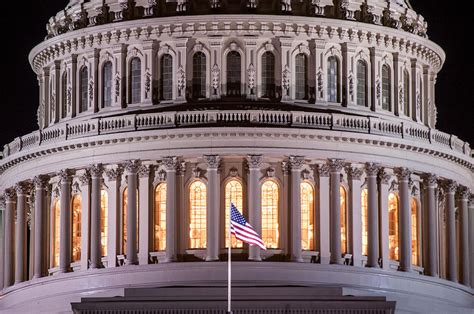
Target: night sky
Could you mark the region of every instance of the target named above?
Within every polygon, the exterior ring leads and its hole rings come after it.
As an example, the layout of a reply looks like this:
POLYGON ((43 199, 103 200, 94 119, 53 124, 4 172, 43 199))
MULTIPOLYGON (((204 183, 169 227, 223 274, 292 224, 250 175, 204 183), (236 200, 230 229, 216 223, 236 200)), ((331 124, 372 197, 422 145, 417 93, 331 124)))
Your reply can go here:
MULTIPOLYGON (((2 82, 0 89, 0 149, 16 137, 27 134, 37 129, 36 118, 36 113, 38 105, 38 86, 36 76, 30 67, 28 59, 29 51, 43 40, 46 34, 45 25, 49 18, 65 7, 67 0, 32 0, 28 1, 3 1, 0 19, 2 34, 1 60, 2 64, 2 82)), ((429 33, 430 39, 437 43, 446 51, 447 59, 442 71, 438 76, 437 85, 438 129, 445 132, 456 135, 460 138, 469 142, 474 148, 474 65, 473 50, 467 47, 472 43, 474 30, 472 17, 473 1, 412 0, 412 4, 417 12, 422 14, 429 23, 429 33), (451 2, 452 6, 446 5, 451 2)))

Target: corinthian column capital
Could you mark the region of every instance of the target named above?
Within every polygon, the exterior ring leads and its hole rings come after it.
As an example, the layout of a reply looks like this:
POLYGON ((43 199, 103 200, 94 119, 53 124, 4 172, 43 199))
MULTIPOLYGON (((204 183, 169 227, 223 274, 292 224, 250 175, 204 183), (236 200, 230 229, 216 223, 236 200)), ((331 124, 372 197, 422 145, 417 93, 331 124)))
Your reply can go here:
POLYGON ((256 169, 260 170, 263 159, 263 156, 261 155, 248 155, 247 158, 248 169, 256 169))
POLYGON ((90 185, 89 184, 91 179, 91 175, 89 170, 86 170, 83 174, 79 176, 79 180, 82 186, 90 185))
POLYGON ((434 187, 436 184, 438 179, 436 175, 435 174, 427 173, 422 176, 422 177, 424 181, 424 184, 430 187, 434 187))
POLYGON ((344 166, 344 163, 342 159, 329 159, 328 164, 330 171, 330 172, 334 173, 335 172, 341 172, 344 166))
POLYGON ((401 167, 395 169, 395 172, 397 176, 399 181, 409 181, 411 177, 412 172, 407 168, 403 168, 401 167))
POLYGON ((137 174, 139 170, 140 164, 141 166, 141 161, 139 160, 129 160, 124 163, 125 170, 130 174, 137 174))
POLYGON ((350 164, 348 164, 345 166, 346 172, 348 175, 349 180, 358 180, 360 181, 363 174, 363 169, 357 167, 350 164))
POLYGON ((121 165, 119 165, 114 167, 105 169, 105 173, 108 179, 108 180, 112 181, 121 178, 121 177, 123 173, 123 169, 121 165))
POLYGON ((457 193, 458 191, 458 197, 462 200, 466 200, 468 201, 470 197, 471 193, 470 189, 468 187, 462 186, 460 185, 458 188, 457 193))
POLYGON ((95 178, 101 178, 104 172, 104 168, 102 164, 94 164, 89 167, 89 171, 92 177, 95 178))
POLYGON ((448 193, 455 193, 458 186, 456 182, 453 180, 447 180, 443 182, 443 186, 447 194, 448 193))
POLYGON ((291 170, 301 170, 301 169, 305 162, 303 156, 289 156, 289 164, 291 168, 291 170))
POLYGON ((166 171, 176 171, 178 167, 178 163, 179 163, 178 157, 174 156, 167 156, 163 158, 162 161, 165 167, 166 171))
POLYGON ((15 189, 18 196, 24 196, 28 195, 31 189, 31 185, 29 183, 25 182, 20 182, 15 185, 15 189))
POLYGON ((58 174, 58 175, 60 178, 60 182, 63 183, 71 183, 72 179, 73 171, 69 169, 62 169, 58 174))
POLYGON ((365 168, 367 176, 377 176, 379 172, 380 168, 379 164, 375 163, 374 163, 368 162, 370 163, 366 163, 365 168))
POLYGON ((217 170, 219 167, 221 158, 217 155, 204 155, 204 159, 207 165, 208 170, 217 170))
POLYGON ((33 185, 34 185, 36 189, 42 189, 46 188, 46 186, 49 182, 49 177, 44 175, 39 175, 33 178, 33 185))

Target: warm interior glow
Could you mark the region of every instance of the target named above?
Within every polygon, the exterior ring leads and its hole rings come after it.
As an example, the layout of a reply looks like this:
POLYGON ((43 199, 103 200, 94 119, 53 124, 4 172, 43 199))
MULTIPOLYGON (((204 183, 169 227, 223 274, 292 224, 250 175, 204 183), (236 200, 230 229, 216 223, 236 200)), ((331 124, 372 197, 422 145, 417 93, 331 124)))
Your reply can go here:
POLYGON ((314 250, 314 202, 315 196, 314 189, 311 184, 307 182, 303 182, 300 187, 301 193, 301 227, 302 231, 301 238, 301 245, 303 250, 314 250))
MULTIPOLYGON (((229 221, 230 203, 232 202, 236 207, 241 214, 243 213, 243 188, 241 183, 237 180, 233 179, 226 184, 225 189, 225 205, 224 203, 225 211, 225 247, 229 247, 229 221)), ((236 239, 234 235, 232 235, 232 248, 243 248, 243 243, 236 239)))
POLYGON ((398 218, 399 206, 398 197, 394 193, 390 193, 388 201, 389 209, 389 258, 392 260, 399 260, 399 233, 398 218))
POLYGON ((54 202, 53 209, 53 251, 53 267, 55 267, 59 266, 60 243, 60 201, 56 199, 54 202))
POLYGON ((107 256, 107 244, 108 224, 108 196, 106 191, 102 190, 101 191, 101 255, 103 256, 107 256))
POLYGON ((206 185, 201 181, 194 181, 189 188, 189 210, 190 222, 189 226, 190 248, 197 249, 206 248, 207 243, 206 242, 206 218, 207 204, 206 185))
POLYGON ((80 261, 81 257, 81 224, 82 214, 81 195, 75 195, 72 199, 72 262, 80 261))
POLYGON ((341 249, 342 253, 347 253, 347 210, 346 193, 345 189, 341 186, 340 187, 340 215, 341 237, 341 249))
POLYGON ((154 222, 154 251, 164 251, 166 248, 166 199, 167 187, 166 183, 161 183, 156 187, 155 192, 154 222))
MULTIPOLYGON (((122 239, 123 254, 127 253, 126 252, 127 244, 127 216, 128 192, 128 188, 126 187, 123 192, 123 197, 122 218, 122 226, 123 230, 122 239)), ((138 249, 139 237, 138 239, 139 231, 139 196, 138 189, 136 193, 137 199, 136 204, 137 214, 137 247, 138 249)))
POLYGON ((362 234, 362 255, 368 256, 368 191, 369 190, 365 189, 361 191, 361 202, 362 234))
POLYGON ((278 224, 279 212, 279 193, 278 186, 275 182, 271 180, 266 180, 262 185, 262 229, 262 238, 267 248, 278 248, 279 240, 278 224))
POLYGON ((418 227, 417 214, 417 202, 413 197, 411 203, 412 233, 412 240, 411 238, 412 246, 412 264, 414 265, 418 265, 418 240, 417 231, 418 227))

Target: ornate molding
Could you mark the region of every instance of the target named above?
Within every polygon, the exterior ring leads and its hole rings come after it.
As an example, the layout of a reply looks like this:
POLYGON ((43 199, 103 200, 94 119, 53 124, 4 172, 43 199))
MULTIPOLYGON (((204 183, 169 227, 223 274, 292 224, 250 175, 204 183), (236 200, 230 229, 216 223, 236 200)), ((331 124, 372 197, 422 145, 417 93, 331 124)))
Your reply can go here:
POLYGON ((81 184, 81 186, 85 186, 90 184, 91 179, 91 175, 89 170, 87 169, 84 173, 79 176, 79 180, 81 184))
POLYGON ((122 175, 124 171, 124 169, 120 165, 113 168, 109 168, 105 169, 105 173, 109 181, 120 180, 122 175))
POLYGON ((318 174, 319 177, 329 177, 330 169, 329 165, 325 164, 320 164, 316 166, 316 170, 318 174))
POLYGON ((341 172, 345 165, 343 160, 341 159, 329 159, 328 161, 328 165, 331 173, 334 173, 341 172))
POLYGON ((360 167, 353 166, 350 164, 346 164, 345 167, 346 172, 349 180, 355 180, 360 181, 362 176, 364 172, 363 169, 359 168, 360 167))
POLYGON ((281 162, 281 166, 283 174, 284 175, 289 175, 290 167, 290 165, 288 161, 283 161, 281 162))
POLYGON ((263 160, 263 156, 261 155, 248 155, 246 161, 247 159, 247 164, 249 169, 252 170, 260 170, 263 160))
POLYGON ((166 182, 167 175, 166 171, 162 170, 160 170, 157 174, 158 183, 159 182, 166 182))
POLYGON ((427 173, 422 176, 423 182, 426 186, 433 188, 436 186, 438 179, 437 175, 429 173, 427 173))
POLYGON ((25 182, 20 182, 15 185, 15 189, 18 197, 22 196, 26 196, 30 193, 31 189, 31 185, 29 183, 25 182))
POLYGON ((455 193, 458 187, 458 185, 456 181, 452 180, 445 180, 442 185, 446 193, 455 193))
POLYGON ((163 157, 161 161, 165 168, 168 172, 172 171, 176 171, 179 164, 179 160, 178 157, 174 156, 165 156, 167 157, 163 157))
POLYGON ((138 174, 140 178, 149 178, 152 171, 153 166, 151 165, 142 165, 139 167, 138 174))
POLYGON ((91 165, 88 170, 89 170, 90 174, 92 178, 102 178, 104 172, 104 168, 102 164, 93 164, 95 165, 91 165))
POLYGON ((12 203, 16 201, 16 193, 14 189, 13 188, 9 188, 4 191, 4 198, 5 202, 10 203, 12 203))
POLYGON ((220 159, 219 155, 204 155, 204 159, 206 163, 208 171, 209 170, 216 170, 219 168, 221 157, 220 159))
POLYGON ((382 170, 381 168, 378 174, 378 177, 380 184, 387 185, 388 185, 392 176, 385 171, 386 170, 382 168, 382 170))
POLYGON ((303 156, 289 156, 289 165, 292 171, 293 170, 301 170, 302 166, 304 165, 305 161, 303 156))
POLYGON ((365 168, 367 176, 371 176, 372 177, 377 176, 380 170, 380 165, 376 163, 375 163, 370 162, 365 164, 365 168))
POLYGON ((266 176, 269 178, 274 178, 275 176, 275 168, 271 167, 270 167, 266 169, 266 176))
POLYGON ((408 181, 408 183, 411 179, 412 171, 407 168, 399 167, 401 168, 395 168, 394 171, 399 181, 408 181))
POLYGON ((74 171, 70 169, 64 169, 59 172, 58 175, 60 179, 60 183, 62 184, 66 184, 66 183, 70 184, 72 181, 72 176, 74 173, 74 171))
POLYGON ((458 196, 458 198, 464 201, 464 200, 469 201, 470 195, 471 197, 471 192, 469 188, 465 186, 463 186, 459 185, 457 190, 458 196))
POLYGON ((38 175, 33 178, 32 182, 36 189, 45 189, 49 182, 49 176, 43 175, 38 175))
POLYGON ((129 161, 125 161, 124 166, 127 173, 128 174, 137 174, 141 165, 141 161, 139 160, 127 160, 129 161))
POLYGON ((234 167, 232 167, 229 171, 229 176, 234 178, 238 177, 238 169, 234 167))

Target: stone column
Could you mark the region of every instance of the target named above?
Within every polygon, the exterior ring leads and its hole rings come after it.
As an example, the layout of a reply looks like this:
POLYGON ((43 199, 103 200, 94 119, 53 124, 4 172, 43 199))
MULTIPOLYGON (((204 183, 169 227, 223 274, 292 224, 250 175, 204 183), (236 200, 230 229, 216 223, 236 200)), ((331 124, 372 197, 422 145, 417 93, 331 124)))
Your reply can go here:
POLYGON ((340 178, 341 172, 343 165, 342 161, 337 159, 329 159, 330 179, 330 214, 331 224, 330 251, 331 249, 330 262, 332 264, 342 264, 341 251, 341 228, 340 193, 340 178))
POLYGON ((458 191, 459 193, 459 199, 460 207, 459 205, 460 219, 460 241, 461 275, 460 282, 464 285, 470 286, 470 282, 469 263, 470 257, 474 252, 469 250, 469 240, 468 205, 470 194, 470 190, 466 187, 461 186, 458 191))
POLYGON ((70 270, 71 258, 71 186, 72 180, 71 175, 71 171, 67 169, 60 171, 59 175, 60 177, 60 247, 59 270, 60 273, 65 273, 70 270))
POLYGON ((85 271, 89 268, 90 250, 90 230, 91 198, 91 175, 89 169, 85 169, 78 174, 81 187, 81 241, 81 259, 80 263, 81 267, 81 271, 85 271))
POLYGON ((445 181, 446 202, 447 206, 446 223, 447 230, 446 241, 447 250, 446 254, 447 262, 447 279, 454 282, 458 282, 457 273, 457 263, 456 236, 455 213, 455 194, 457 187, 457 183, 451 180, 445 181))
MULTIPOLYGON (((259 182, 260 177, 261 173, 260 170, 263 158, 262 155, 247 155, 247 161, 249 170, 248 187, 247 193, 248 197, 248 211, 249 215, 248 218, 248 222, 253 226, 255 231, 262 237, 262 233, 261 223, 262 219, 261 210, 261 188, 259 182)), ((249 247, 249 260, 256 261, 261 261, 260 248, 254 245, 249 247)))
POLYGON ((91 198, 90 231, 91 236, 90 241, 90 268, 94 269, 102 267, 101 256, 101 210, 101 187, 103 172, 103 166, 100 164, 96 164, 91 166, 89 170, 91 175, 91 198))
POLYGON ((0 291, 3 290, 4 284, 4 261, 6 257, 6 253, 4 250, 5 239, 4 234, 5 229, 4 218, 5 208, 6 206, 4 196, 0 196, 0 291))
POLYGON ((204 158, 207 165, 207 177, 208 181, 207 194, 207 246, 206 261, 215 261, 219 260, 219 219, 220 198, 219 194, 220 188, 220 182, 218 176, 218 170, 220 159, 219 155, 206 155, 204 158))
POLYGON ((15 284, 25 281, 26 259, 26 198, 29 190, 29 186, 25 183, 18 183, 15 187, 17 195, 17 204, 16 227, 16 235, 15 242, 16 246, 15 253, 15 284))
POLYGON ((119 230, 118 218, 121 211, 120 204, 120 185, 123 172, 122 166, 111 166, 105 170, 107 181, 106 183, 109 188, 108 201, 108 223, 107 246, 108 251, 107 254, 107 268, 115 268, 117 265, 117 254, 119 250, 120 237, 119 230))
POLYGON ((329 166, 325 164, 320 164, 322 165, 318 165, 317 169, 319 181, 319 233, 318 238, 320 254, 320 264, 329 264, 330 260, 330 210, 329 212, 330 204, 329 199, 330 195, 329 176, 329 166))
POLYGON ((290 224, 291 232, 291 257, 292 261, 297 262, 303 262, 302 254, 301 239, 301 170, 304 163, 304 157, 298 156, 290 156, 289 161, 291 169, 291 226, 290 224))
MULTIPOLYGON (((468 211, 469 211, 468 215, 469 221, 469 250, 472 256, 474 252, 474 195, 472 194, 471 194, 468 211)), ((471 256, 470 263, 470 286, 474 288, 474 257, 471 256)))
MULTIPOLYGON (((283 205, 282 210, 283 214, 279 216, 281 226, 289 226, 290 222, 290 182, 289 175, 290 169, 289 162, 283 161, 281 164, 283 176, 282 185, 282 190, 281 197, 283 205)), ((280 228, 280 237, 279 237, 283 254, 287 255, 290 252, 291 246, 289 242, 288 228, 280 228)))
POLYGON ((364 171, 356 166, 348 165, 346 171, 348 175, 348 179, 350 188, 350 198, 349 207, 351 214, 350 228, 351 232, 351 245, 350 245, 353 258, 353 266, 362 266, 362 215, 361 208, 362 210, 361 199, 361 178, 364 171))
POLYGON ((399 253, 400 251, 399 258, 400 263, 399 270, 408 272, 412 272, 412 255, 411 240, 412 238, 410 197, 409 184, 411 174, 410 170, 403 168, 397 168, 396 172, 398 180, 399 194, 399 253))
POLYGON ((385 169, 381 169, 378 174, 379 202, 379 227, 380 241, 379 246, 380 252, 380 256, 382 259, 382 267, 385 271, 390 269, 389 258, 389 215, 388 208, 389 182, 392 176, 386 173, 385 169))
POLYGON ((178 165, 178 157, 164 157, 163 161, 166 171, 166 241, 166 245, 165 262, 172 262, 176 261, 177 257, 177 243, 178 235, 176 231, 178 213, 177 198, 178 196, 176 188, 176 178, 177 174, 176 173, 178 165))
POLYGON ((33 183, 35 187, 35 208, 34 213, 35 217, 34 222, 34 234, 35 232, 34 240, 34 266, 33 277, 34 279, 39 278, 44 276, 45 272, 45 268, 43 256, 46 254, 45 242, 46 236, 46 228, 47 224, 45 219, 46 215, 46 206, 45 195, 46 185, 48 184, 49 178, 45 176, 38 176, 33 179, 33 183))
POLYGON ((424 251, 424 264, 425 274, 435 277, 439 277, 438 264, 438 240, 437 215, 436 196, 435 192, 437 180, 436 174, 426 174, 424 177, 425 194, 426 207, 425 205, 424 218, 425 224, 423 225, 425 229, 424 251))
POLYGON ((4 241, 4 252, 5 256, 4 261, 4 286, 5 288, 13 285, 14 281, 14 238, 15 224, 14 219, 15 213, 16 195, 14 189, 7 189, 4 194, 5 200, 5 219, 4 226, 5 224, 4 241))
POLYGON ((153 206, 151 205, 150 188, 151 174, 152 166, 148 164, 145 164, 140 166, 138 174, 139 174, 139 212, 139 216, 138 220, 140 225, 138 232, 139 232, 139 238, 138 261, 140 265, 145 265, 149 263, 149 255, 151 243, 150 238, 152 233, 150 231, 150 226, 154 224, 151 219, 152 215, 152 210, 153 206))
POLYGON ((379 256, 379 246, 378 217, 377 186, 377 177, 379 170, 379 165, 372 163, 367 163, 366 166, 368 197, 368 248, 367 267, 378 268, 379 266, 378 262, 379 256))
POLYGON ((127 174, 127 184, 128 188, 127 201, 127 220, 126 222, 127 230, 126 262, 127 265, 134 265, 138 263, 137 244, 137 175, 139 168, 140 164, 140 160, 130 160, 125 163, 125 167, 127 174))

